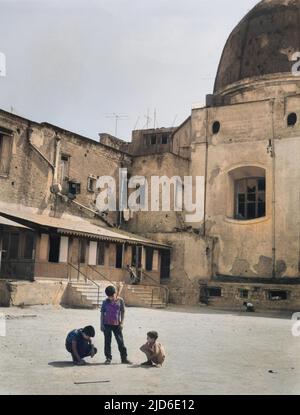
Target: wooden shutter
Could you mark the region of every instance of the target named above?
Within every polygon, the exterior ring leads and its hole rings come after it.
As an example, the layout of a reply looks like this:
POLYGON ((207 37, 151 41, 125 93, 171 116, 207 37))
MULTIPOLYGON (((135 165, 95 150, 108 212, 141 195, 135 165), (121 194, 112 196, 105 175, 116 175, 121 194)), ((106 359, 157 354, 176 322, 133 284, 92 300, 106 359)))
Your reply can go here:
POLYGON ((2 135, 0 139, 0 146, 1 144, 0 153, 0 174, 5 175, 9 174, 9 169, 11 157, 11 137, 4 135, 2 135))

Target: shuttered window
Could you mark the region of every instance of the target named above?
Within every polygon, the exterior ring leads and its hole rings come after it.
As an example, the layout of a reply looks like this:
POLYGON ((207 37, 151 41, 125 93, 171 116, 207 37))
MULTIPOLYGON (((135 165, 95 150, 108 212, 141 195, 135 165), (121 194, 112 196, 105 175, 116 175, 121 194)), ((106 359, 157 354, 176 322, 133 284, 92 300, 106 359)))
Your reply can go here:
POLYGON ((9 173, 9 169, 11 157, 11 148, 12 140, 11 136, 5 135, 0 133, 0 175, 8 175, 9 173))

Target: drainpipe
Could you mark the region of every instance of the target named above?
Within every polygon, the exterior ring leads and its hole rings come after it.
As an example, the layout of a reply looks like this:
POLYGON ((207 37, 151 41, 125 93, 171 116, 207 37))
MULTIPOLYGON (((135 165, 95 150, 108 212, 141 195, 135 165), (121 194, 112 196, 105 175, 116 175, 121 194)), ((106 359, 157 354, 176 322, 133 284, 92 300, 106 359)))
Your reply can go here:
POLYGON ((61 140, 58 134, 56 132, 55 139, 55 159, 54 168, 53 181, 53 185, 58 184, 58 173, 60 156, 61 148, 61 140))
POLYGON ((207 192, 207 185, 208 165, 208 108, 206 108, 206 117, 205 136, 205 176, 204 195, 204 217, 203 232, 203 236, 206 237, 206 212, 207 192))
POLYGON ((276 171, 276 162, 275 141, 275 137, 274 114, 274 106, 276 100, 272 99, 271 104, 272 126, 271 150, 270 152, 272 160, 272 278, 275 279, 276 277, 276 179, 275 175, 276 171))

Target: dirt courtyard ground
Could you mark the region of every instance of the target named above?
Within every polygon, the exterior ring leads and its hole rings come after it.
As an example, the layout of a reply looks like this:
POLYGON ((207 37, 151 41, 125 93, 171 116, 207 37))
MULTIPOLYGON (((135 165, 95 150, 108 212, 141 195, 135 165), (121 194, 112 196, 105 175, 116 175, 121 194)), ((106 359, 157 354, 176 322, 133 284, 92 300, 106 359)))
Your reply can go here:
POLYGON ((0 313, 7 315, 7 337, 0 337, 0 394, 109 394, 113 395, 128 394, 142 395, 169 394, 183 395, 190 394, 300 394, 300 338, 293 337, 291 333, 292 322, 289 315, 270 314, 266 315, 258 314, 248 315, 240 313, 195 308, 189 309, 172 307, 167 310, 157 310, 134 308, 127 309, 124 333, 130 359, 134 362, 133 366, 121 365, 115 342, 113 347, 114 365, 104 367, 103 337, 99 330, 99 312, 90 310, 76 310, 47 306, 41 306, 22 309, 14 308, 0 308, 0 313), (70 357, 64 347, 65 336, 70 329, 82 327, 92 323, 97 329, 95 344, 100 351, 93 360, 87 359, 90 364, 83 367, 74 367, 70 362, 70 357), (165 366, 161 369, 152 368, 148 369, 137 365, 145 360, 138 347, 145 341, 145 333, 151 329, 159 330, 161 342, 165 345, 167 356, 165 366), (75 382, 98 382, 109 381, 105 383, 90 383, 78 385, 75 382))

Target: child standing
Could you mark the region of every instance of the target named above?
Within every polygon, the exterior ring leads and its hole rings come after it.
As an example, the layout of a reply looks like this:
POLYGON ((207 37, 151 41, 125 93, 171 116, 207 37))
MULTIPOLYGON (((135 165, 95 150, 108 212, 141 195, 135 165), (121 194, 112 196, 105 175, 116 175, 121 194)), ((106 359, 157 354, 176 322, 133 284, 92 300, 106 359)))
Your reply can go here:
POLYGON ((147 333, 147 343, 143 345, 140 349, 142 352, 146 354, 147 359, 148 360, 141 365, 143 366, 152 366, 161 367, 164 362, 165 358, 165 352, 163 347, 161 343, 157 342, 158 337, 158 333, 155 331, 151 331, 147 333))
POLYGON ((101 310, 101 330, 104 334, 105 340, 105 350, 104 350, 106 358, 105 364, 111 364, 112 358, 111 349, 112 333, 113 333, 117 342, 119 351, 120 352, 122 364, 131 364, 127 357, 127 350, 124 344, 123 333, 122 333, 124 321, 125 313, 125 304, 123 299, 117 296, 116 290, 114 286, 110 286, 106 288, 105 292, 108 298, 103 302, 101 310))

